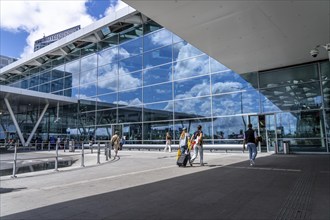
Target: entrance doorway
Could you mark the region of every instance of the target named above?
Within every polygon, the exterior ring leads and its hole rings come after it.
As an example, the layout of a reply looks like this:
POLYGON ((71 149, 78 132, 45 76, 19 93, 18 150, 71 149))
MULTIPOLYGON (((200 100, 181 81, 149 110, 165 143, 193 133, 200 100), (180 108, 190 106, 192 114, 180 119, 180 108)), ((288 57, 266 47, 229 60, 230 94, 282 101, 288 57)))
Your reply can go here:
POLYGON ((257 134, 257 135, 262 137, 262 142, 259 142, 259 146, 257 146, 259 152, 275 152, 277 148, 276 146, 278 146, 276 128, 276 122, 275 115, 273 114, 267 114, 265 115, 249 115, 248 120, 250 121, 248 122, 252 124, 254 130, 256 130, 257 134))

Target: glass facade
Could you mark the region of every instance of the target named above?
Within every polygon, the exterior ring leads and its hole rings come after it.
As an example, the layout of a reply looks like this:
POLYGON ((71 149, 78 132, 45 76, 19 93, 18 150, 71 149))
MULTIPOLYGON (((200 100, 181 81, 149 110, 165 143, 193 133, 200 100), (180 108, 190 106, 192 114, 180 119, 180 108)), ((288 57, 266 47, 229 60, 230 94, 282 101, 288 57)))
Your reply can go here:
MULTIPOLYGON (((280 150, 284 142, 289 142, 291 152, 329 152, 330 134, 330 62, 326 61, 254 73, 238 74, 224 66, 166 29, 151 23, 133 27, 117 34, 109 33, 107 38, 100 42, 91 44, 34 69, 28 70, 26 74, 13 82, 9 86, 75 98, 79 100, 77 105, 60 105, 61 122, 52 124, 56 117, 56 109, 48 109, 46 114, 37 130, 36 135, 47 141, 50 135, 63 136, 81 140, 87 140, 93 137, 97 140, 108 139, 116 129, 126 136, 127 144, 164 144, 166 131, 170 131, 176 144, 182 127, 187 127, 191 134, 200 123, 203 127, 206 144, 241 144, 243 132, 251 122, 263 137, 262 151, 274 151, 274 145, 280 150)), ((24 135, 28 135, 32 129, 42 106, 34 106, 33 109, 19 111, 16 115, 24 135)), ((0 139, 15 137, 15 129, 8 114, 1 114, 0 139)))

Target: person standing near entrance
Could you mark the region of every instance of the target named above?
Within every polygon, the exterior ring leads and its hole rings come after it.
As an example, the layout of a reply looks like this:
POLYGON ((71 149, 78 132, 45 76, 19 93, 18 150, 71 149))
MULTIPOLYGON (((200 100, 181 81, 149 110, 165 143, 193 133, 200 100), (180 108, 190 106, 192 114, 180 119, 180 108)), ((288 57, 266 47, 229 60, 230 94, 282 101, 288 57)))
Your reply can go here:
POLYGON ((257 155, 256 138, 256 133, 252 128, 252 124, 248 124, 248 130, 246 130, 244 134, 243 149, 245 149, 245 143, 247 146, 247 148, 249 152, 249 156, 250 166, 254 166, 255 164, 255 160, 257 155))
POLYGON ((194 133, 191 140, 193 143, 193 141, 195 142, 194 149, 194 154, 192 158, 191 159, 190 164, 194 163, 193 162, 197 157, 199 151, 200 157, 200 165, 203 166, 204 166, 203 159, 203 135, 202 126, 200 125, 198 125, 197 129, 194 133))
POLYGON ((118 151, 120 147, 120 141, 119 132, 117 131, 115 131, 115 133, 112 137, 110 143, 111 141, 111 144, 113 147, 115 154, 114 158, 115 157, 117 157, 118 151))
POLYGON ((166 145, 164 149, 164 152, 166 152, 167 148, 169 148, 169 152, 171 152, 171 138, 172 140, 170 133, 168 132, 166 132, 166 145))

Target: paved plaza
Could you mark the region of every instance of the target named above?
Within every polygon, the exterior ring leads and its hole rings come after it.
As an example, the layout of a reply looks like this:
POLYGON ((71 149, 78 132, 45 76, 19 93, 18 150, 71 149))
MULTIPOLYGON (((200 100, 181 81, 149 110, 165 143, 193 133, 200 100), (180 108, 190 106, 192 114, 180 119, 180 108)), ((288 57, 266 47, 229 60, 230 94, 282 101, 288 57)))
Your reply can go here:
MULTIPOLYGON (((51 170, 20 174, 15 178, 8 176, 1 176, 1 202, 0 213, 1 219, 108 219, 281 219, 305 219, 326 220, 330 219, 330 155, 277 155, 265 153, 259 153, 255 167, 249 167, 248 153, 217 153, 205 152, 204 158, 205 166, 200 167, 197 158, 192 167, 181 168, 176 165, 176 152, 168 153, 157 151, 120 151, 119 157, 105 161, 105 156, 101 154, 101 164, 96 164, 95 153, 85 157, 85 167, 81 167, 79 159, 71 167, 61 168, 57 171, 51 170)), ((35 152, 25 156, 35 156, 35 152)))

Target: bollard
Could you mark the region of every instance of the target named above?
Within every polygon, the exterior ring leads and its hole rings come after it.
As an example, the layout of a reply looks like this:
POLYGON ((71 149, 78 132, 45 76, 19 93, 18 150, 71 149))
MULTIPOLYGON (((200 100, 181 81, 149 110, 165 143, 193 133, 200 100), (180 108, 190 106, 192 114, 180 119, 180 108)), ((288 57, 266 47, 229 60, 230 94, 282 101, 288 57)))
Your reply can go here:
POLYGON ((11 177, 12 178, 16 178, 17 176, 16 177, 16 172, 17 166, 16 168, 17 156, 17 147, 18 143, 19 142, 15 143, 14 155, 13 168, 13 173, 11 177))
POLYGON ((55 171, 58 171, 58 145, 60 144, 56 143, 56 152, 55 165, 55 171))
POLYGON ((48 151, 50 151, 50 142, 48 142, 48 151))
POLYGON ((109 159, 109 153, 108 149, 109 149, 107 144, 105 145, 105 149, 106 161, 110 160, 109 159))
POLYGON ((81 156, 81 167, 85 167, 84 162, 84 143, 82 143, 82 147, 81 156))
POLYGON ((97 164, 100 164, 100 141, 98 144, 97 160, 97 164))

